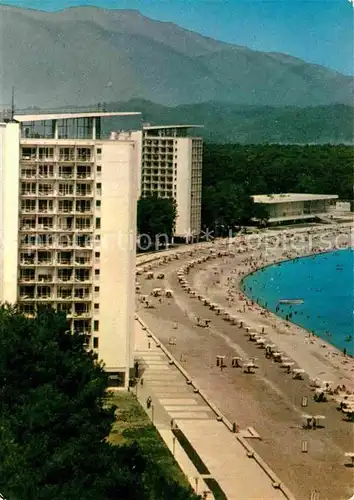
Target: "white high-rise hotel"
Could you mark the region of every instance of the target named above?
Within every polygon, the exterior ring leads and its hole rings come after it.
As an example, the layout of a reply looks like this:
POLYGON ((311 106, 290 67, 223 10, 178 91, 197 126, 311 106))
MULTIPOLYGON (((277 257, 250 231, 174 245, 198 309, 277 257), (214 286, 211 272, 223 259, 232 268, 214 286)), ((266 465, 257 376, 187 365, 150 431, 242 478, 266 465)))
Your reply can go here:
POLYGON ((105 116, 125 115, 130 113, 71 113, 69 114, 27 115, 15 116, 13 121, 0 124, 0 302, 18 303, 25 314, 34 315, 38 304, 47 304, 66 313, 72 329, 87 335, 89 346, 96 351, 105 364, 113 385, 127 385, 129 378, 129 369, 132 365, 132 339, 134 303, 137 179, 140 152, 134 140, 101 140, 101 118, 105 116))
POLYGON ((203 138, 194 135, 189 131, 201 127, 197 125, 183 125, 153 126, 147 125, 140 131, 115 134, 117 139, 130 137, 138 143, 141 157, 141 168, 138 173, 138 197, 143 196, 156 195, 162 198, 174 198, 177 205, 177 216, 175 232, 175 236, 188 239, 199 235, 201 231, 201 206, 203 138))

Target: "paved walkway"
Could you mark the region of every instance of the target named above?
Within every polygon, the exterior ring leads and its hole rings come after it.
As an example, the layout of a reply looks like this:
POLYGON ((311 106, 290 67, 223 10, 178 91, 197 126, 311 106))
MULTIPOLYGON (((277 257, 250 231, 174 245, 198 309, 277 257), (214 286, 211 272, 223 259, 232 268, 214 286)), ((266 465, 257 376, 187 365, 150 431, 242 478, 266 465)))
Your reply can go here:
MULTIPOLYGON (((156 427, 194 488, 201 494, 210 489, 205 482, 212 478, 216 481, 228 500, 283 500, 287 498, 283 492, 273 486, 270 478, 236 437, 249 435, 247 430, 242 430, 238 435, 230 432, 222 422, 217 421, 215 414, 200 395, 194 392, 192 386, 187 384, 185 378, 175 366, 170 364, 166 355, 147 334, 138 321, 135 321, 135 357, 143 361, 145 366, 143 378, 143 386, 137 385, 137 396, 145 409, 147 396, 152 397, 152 406, 147 412, 156 427), (205 470, 199 473, 170 429, 172 418, 200 458, 205 470)), ((210 493, 206 498, 214 498, 210 493)))
POLYGON ((208 408, 203 408, 190 387, 174 368, 169 366, 167 359, 161 349, 156 347, 155 342, 147 337, 146 332, 142 330, 141 326, 136 320, 135 325, 135 359, 143 360, 145 367, 143 378, 143 385, 137 385, 135 390, 138 399, 173 455, 192 486, 199 493, 208 492, 206 498, 210 500, 214 498, 204 480, 174 435, 171 429, 171 419, 179 415, 183 416, 190 406, 194 408, 197 418, 212 414, 208 408), (152 405, 148 410, 145 402, 150 395, 152 399, 152 405))

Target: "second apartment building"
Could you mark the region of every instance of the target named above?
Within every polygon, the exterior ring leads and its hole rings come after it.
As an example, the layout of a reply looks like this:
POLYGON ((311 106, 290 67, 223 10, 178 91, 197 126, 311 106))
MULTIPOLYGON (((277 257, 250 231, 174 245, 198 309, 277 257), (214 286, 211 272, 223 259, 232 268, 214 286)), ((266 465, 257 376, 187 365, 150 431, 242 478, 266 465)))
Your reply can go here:
POLYGON ((200 127, 196 125, 184 125, 156 126, 144 125, 141 131, 115 133, 112 138, 123 140, 132 139, 137 142, 140 153, 140 168, 138 174, 138 197, 154 195, 164 198, 175 198, 177 206, 177 216, 175 232, 176 237, 187 239, 197 237, 201 231, 202 164, 203 156, 203 139, 193 134, 193 130, 200 127))

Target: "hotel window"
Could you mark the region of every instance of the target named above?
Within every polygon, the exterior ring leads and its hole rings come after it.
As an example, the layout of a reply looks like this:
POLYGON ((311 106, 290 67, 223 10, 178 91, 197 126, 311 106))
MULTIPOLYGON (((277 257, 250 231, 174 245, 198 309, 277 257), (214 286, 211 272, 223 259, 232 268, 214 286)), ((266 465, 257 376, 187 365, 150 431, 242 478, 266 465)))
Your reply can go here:
POLYGON ((97 229, 101 229, 101 219, 97 217, 95 222, 96 228, 97 229))
POLYGON ((95 310, 99 310, 99 303, 94 303, 94 308, 95 310))
POLYGON ((99 331, 99 322, 98 320, 94 320, 93 325, 93 329, 95 332, 99 331))
POLYGON ((96 207, 99 208, 101 207, 101 200, 96 200, 96 207))
POLYGON ((39 184, 38 186, 39 192, 38 194, 40 195, 47 196, 53 194, 54 190, 54 188, 52 184, 39 184))
POLYGON ((96 186, 96 194, 100 196, 101 196, 102 192, 102 185, 101 183, 97 183, 96 186))
POLYGON ((74 150, 74 148, 72 147, 61 147, 59 150, 59 160, 64 161, 73 161, 75 157, 74 150))
POLYGON ((37 151, 35 147, 23 147, 21 153, 22 153, 21 158, 23 160, 31 160, 36 159, 36 153, 37 151))
POLYGON ((22 183, 21 186, 21 195, 35 195, 36 193, 36 183, 22 183))
POLYGON ((39 154, 39 160, 53 160, 54 158, 54 148, 52 147, 39 147, 39 151, 38 156, 39 154))
POLYGON ((100 270, 99 269, 95 269, 95 276, 99 276, 100 274, 100 270))
POLYGON ((32 212, 36 210, 36 201, 34 200, 22 200, 21 203, 21 207, 22 211, 27 212, 32 212))
POLYGON ((54 166, 52 165, 39 165, 38 173, 38 177, 41 178, 45 178, 54 177, 54 166))
POLYGON ((98 293, 100 289, 100 287, 99 286, 95 286, 94 289, 95 292, 98 293))
POLYGON ((77 148, 77 160, 80 161, 90 161, 91 157, 91 149, 89 148, 77 148))
POLYGON ((77 168, 77 177, 83 179, 92 177, 91 176, 91 167, 87 165, 78 165, 77 168))
POLYGON ((68 200, 59 200, 59 204, 58 208, 60 212, 69 213, 71 213, 73 210, 73 202, 68 200))
POLYGON ((93 337, 93 347, 94 349, 98 349, 99 345, 99 338, 97 337, 93 337))

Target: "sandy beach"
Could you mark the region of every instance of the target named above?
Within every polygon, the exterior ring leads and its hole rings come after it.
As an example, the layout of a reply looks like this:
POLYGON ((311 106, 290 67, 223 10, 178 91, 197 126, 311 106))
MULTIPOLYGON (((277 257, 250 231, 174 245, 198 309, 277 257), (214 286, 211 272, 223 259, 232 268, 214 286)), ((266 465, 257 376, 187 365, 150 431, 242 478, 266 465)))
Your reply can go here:
MULTIPOLYGON (((319 252, 331 245, 331 249, 351 247, 351 227, 345 226, 341 229, 334 230, 322 228, 317 235, 312 233, 312 246, 309 250, 308 241, 301 236, 287 240, 279 239, 282 244, 279 248, 268 245, 267 250, 252 250, 251 240, 251 255, 246 251, 231 257, 219 259, 216 265, 212 262, 192 273, 191 280, 194 287, 214 301, 224 306, 230 313, 243 318, 247 326, 256 331, 260 325, 264 325, 269 339, 282 351, 286 352, 311 378, 326 381, 330 381, 335 385, 344 385, 350 392, 354 391, 354 359, 348 356, 343 356, 343 353, 322 338, 311 335, 308 331, 265 310, 249 299, 241 292, 240 285, 241 279, 250 273, 264 266, 277 262, 319 252), (324 233, 329 235, 326 246, 321 245, 324 233)), ((231 251, 238 246, 236 242, 229 247, 231 251)))
POLYGON ((353 469, 346 466, 345 452, 353 452, 353 426, 337 408, 338 404, 335 400, 354 388, 354 361, 324 341, 309 335, 306 331, 259 308, 241 294, 238 288, 240 281, 245 274, 272 262, 317 252, 325 233, 326 245, 347 246, 351 241, 351 228, 347 226, 342 228, 321 227, 316 237, 315 227, 311 229, 311 249, 303 231, 293 231, 284 247, 285 232, 275 241, 276 233, 267 232, 267 243, 252 242, 252 237, 242 237, 223 245, 217 244, 203 246, 157 268, 165 274, 163 280, 138 277, 141 287, 140 293, 147 295, 154 308, 146 308, 142 302, 137 302, 138 313, 174 355, 231 422, 235 422, 241 429, 251 426, 261 435, 261 440, 253 440, 252 445, 255 449, 299 499, 310 499, 311 495, 320 494, 320 499, 348 499, 353 493, 353 469), (228 251, 227 255, 194 266, 186 273, 186 279, 197 292, 222 306, 243 321, 243 328, 227 322, 181 288, 177 273, 190 262, 207 255, 212 251, 228 251), (302 380, 293 379, 279 364, 265 357, 264 350, 248 339, 246 324, 251 330, 260 331, 260 324, 264 327, 267 339, 294 364, 305 372, 302 380), (313 402, 314 390, 310 378, 331 382, 331 388, 345 385, 345 390, 338 394, 328 395, 328 403, 313 402), (258 368, 254 374, 245 375, 240 369, 231 367, 230 359, 235 356, 248 360, 253 359, 258 368), (323 427, 313 430, 303 429, 303 414, 324 416, 323 427), (173 290, 173 298, 152 298, 151 293, 156 286, 173 290), (197 326, 197 317, 211 320, 210 327, 203 328, 197 326), (216 366, 216 355, 225 356, 225 369, 216 366), (302 444, 306 440, 308 451, 302 453, 302 444), (302 407, 303 397, 308 399, 307 407, 302 407), (172 337, 176 341, 169 346, 172 337))

